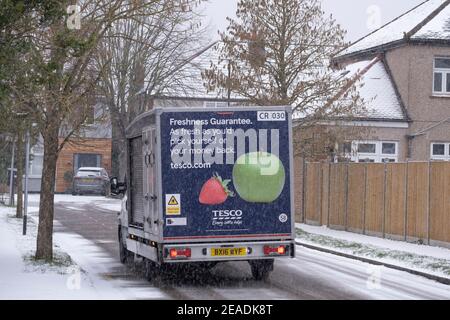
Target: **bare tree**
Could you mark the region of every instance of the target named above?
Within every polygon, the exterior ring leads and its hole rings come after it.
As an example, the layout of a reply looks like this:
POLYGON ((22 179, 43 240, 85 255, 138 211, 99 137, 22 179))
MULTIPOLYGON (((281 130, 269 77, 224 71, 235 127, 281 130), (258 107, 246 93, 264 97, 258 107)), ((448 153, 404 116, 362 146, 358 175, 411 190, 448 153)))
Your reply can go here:
POLYGON ((204 72, 204 77, 210 90, 232 91, 258 105, 292 105, 294 112, 296 129, 305 131, 313 128, 318 122, 337 117, 350 116, 361 111, 363 107, 355 86, 347 86, 350 79, 329 67, 330 60, 334 53, 345 45, 344 38, 345 32, 331 16, 327 18, 321 8, 321 2, 317 0, 239 0, 237 12, 237 20, 229 19, 229 25, 226 32, 221 33, 222 44, 217 46, 219 53, 220 61, 204 72), (335 99, 330 103, 331 98, 338 95, 345 86, 346 90, 343 99, 335 99), (230 71, 222 66, 229 65, 230 71))
POLYGON ((24 58, 24 71, 18 80, 10 88, 16 95, 17 103, 35 122, 43 138, 44 154, 39 213, 36 259, 53 260, 53 236, 54 192, 57 160, 60 152, 64 145, 84 124, 90 109, 96 100, 95 88, 102 71, 97 69, 93 59, 100 48, 100 43, 117 21, 138 19, 139 17, 159 15, 163 12, 189 10, 185 5, 199 1, 141 0, 88 0, 80 1, 80 25, 74 24, 74 28, 69 28, 67 22, 75 16, 66 14, 66 9, 75 1, 49 1, 46 9, 50 8, 51 19, 44 25, 40 24, 43 14, 39 7, 30 14, 30 24, 35 27, 24 35, 30 39, 31 49, 24 58))
MULTIPOLYGON (((199 14, 192 10, 184 10, 180 11, 165 11, 160 14, 118 21, 112 26, 101 42, 100 48, 97 52, 96 61, 98 69, 102 71, 100 80, 98 84, 100 94, 105 98, 106 105, 109 109, 112 123, 113 148, 112 152, 113 164, 112 175, 117 176, 122 176, 118 169, 125 167, 120 165, 125 149, 125 130, 130 121, 151 106, 151 97, 159 93, 180 90, 181 79, 186 76, 182 68, 184 61, 201 49, 204 39, 204 30, 201 26, 199 14)), ((190 3, 193 8, 195 3, 190 3)))

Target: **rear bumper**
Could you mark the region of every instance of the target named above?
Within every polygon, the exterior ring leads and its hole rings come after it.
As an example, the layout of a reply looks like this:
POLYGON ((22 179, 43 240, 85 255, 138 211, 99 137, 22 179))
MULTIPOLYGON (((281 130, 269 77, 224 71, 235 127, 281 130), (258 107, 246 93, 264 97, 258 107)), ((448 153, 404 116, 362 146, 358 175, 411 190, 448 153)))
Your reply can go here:
POLYGON ((263 259, 284 258, 295 257, 295 244, 294 240, 285 240, 283 241, 265 241, 243 242, 214 243, 188 244, 166 244, 162 246, 163 263, 201 262, 243 261, 263 259), (217 256, 213 255, 213 250, 220 249, 240 249, 238 248, 245 249, 245 255, 239 255, 233 256, 229 255, 223 256, 217 256), (180 257, 172 258, 170 255, 170 249, 177 249, 182 251, 186 249, 190 249, 190 257, 180 257), (264 247, 286 247, 286 253, 282 255, 274 253, 269 254, 265 253, 264 247))
POLYGON ((85 192, 98 193, 102 193, 106 190, 105 189, 103 185, 78 185, 78 184, 73 186, 73 190, 76 192, 85 192))

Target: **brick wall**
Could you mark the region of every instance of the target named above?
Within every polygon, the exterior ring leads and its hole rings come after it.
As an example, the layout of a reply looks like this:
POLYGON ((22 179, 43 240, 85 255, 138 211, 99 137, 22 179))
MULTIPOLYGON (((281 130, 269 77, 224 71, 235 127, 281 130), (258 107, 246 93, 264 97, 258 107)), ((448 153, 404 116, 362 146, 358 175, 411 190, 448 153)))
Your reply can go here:
POLYGON ((101 154, 101 166, 107 170, 110 175, 111 171, 111 153, 112 143, 111 139, 83 139, 81 140, 72 140, 66 144, 60 153, 57 164, 56 183, 55 192, 60 193, 66 193, 71 187, 71 182, 65 181, 64 176, 65 172, 69 172, 73 173, 74 159, 74 154, 80 153, 93 154, 101 154))

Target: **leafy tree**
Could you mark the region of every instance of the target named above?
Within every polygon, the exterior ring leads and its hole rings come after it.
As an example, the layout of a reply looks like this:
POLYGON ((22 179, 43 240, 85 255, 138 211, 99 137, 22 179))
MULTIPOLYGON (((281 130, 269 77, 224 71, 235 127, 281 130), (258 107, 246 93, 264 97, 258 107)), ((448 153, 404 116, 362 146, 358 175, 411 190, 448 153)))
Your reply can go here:
MULTIPOLYGON (((25 113, 20 101, 16 100, 17 96, 15 90, 23 73, 30 66, 24 63, 24 58, 32 49, 29 33, 37 26, 42 26, 52 19, 52 9, 54 1, 22 0, 24 1, 0 0, 0 133, 9 138, 11 146, 12 140, 16 140, 16 158, 17 177, 22 177, 24 170, 24 160, 25 146, 23 140, 28 123, 26 122, 29 118, 25 113), (36 25, 31 25, 32 15, 38 9, 42 14, 41 18, 35 21, 36 25)), ((18 197, 16 211, 16 215, 18 218, 22 217, 22 178, 17 178, 17 185, 18 197)), ((5 153, 1 160, 6 161, 9 167, 10 153, 5 153)), ((2 169, 1 174, 7 171, 2 169)))

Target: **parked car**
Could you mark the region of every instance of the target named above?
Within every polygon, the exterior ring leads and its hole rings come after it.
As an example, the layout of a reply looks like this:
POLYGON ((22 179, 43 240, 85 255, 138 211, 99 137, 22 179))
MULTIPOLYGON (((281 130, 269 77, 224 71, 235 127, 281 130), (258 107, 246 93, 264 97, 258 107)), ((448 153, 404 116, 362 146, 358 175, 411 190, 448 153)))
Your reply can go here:
POLYGON ((96 167, 80 167, 77 171, 73 179, 73 186, 72 193, 73 195, 92 194, 100 194, 105 196, 109 195, 110 191, 110 186, 109 177, 107 172, 104 168, 96 167))

